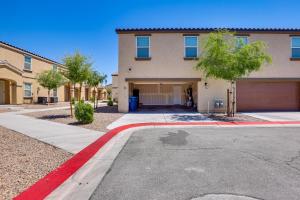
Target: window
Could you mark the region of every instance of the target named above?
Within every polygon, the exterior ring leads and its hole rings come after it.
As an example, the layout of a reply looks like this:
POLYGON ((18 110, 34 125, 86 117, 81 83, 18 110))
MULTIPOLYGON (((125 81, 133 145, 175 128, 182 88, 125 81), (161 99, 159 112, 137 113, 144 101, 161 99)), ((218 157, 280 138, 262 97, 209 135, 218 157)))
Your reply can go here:
POLYGON ((298 37, 292 37, 291 40, 291 52, 292 52, 291 54, 292 58, 300 58, 300 36, 298 37))
POLYGON ((53 97, 57 97, 57 88, 56 88, 54 89, 53 90, 53 97))
POLYGON ((248 44, 248 37, 246 36, 236 36, 236 47, 239 48, 243 46, 244 45, 248 44))
POLYGON ((184 39, 185 53, 185 57, 188 58, 194 58, 198 57, 198 37, 196 36, 185 36, 184 39))
POLYGON ((31 57, 26 55, 24 57, 24 69, 27 70, 31 71, 31 57))
POLYGON ((136 39, 136 57, 139 58, 150 58, 150 37, 148 36, 137 36, 136 39))
POLYGON ((53 68, 52 66, 53 71, 57 71, 57 65, 53 64, 53 68))
POLYGON ((24 97, 32 97, 32 84, 30 83, 24 83, 24 97))

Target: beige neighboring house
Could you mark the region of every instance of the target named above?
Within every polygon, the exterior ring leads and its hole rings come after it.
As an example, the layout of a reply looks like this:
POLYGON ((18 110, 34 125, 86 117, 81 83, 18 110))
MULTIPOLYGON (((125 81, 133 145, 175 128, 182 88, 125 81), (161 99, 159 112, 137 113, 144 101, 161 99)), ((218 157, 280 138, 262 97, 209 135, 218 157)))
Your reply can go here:
MULTIPOLYGON (((36 79, 36 76, 43 71, 52 69, 57 70, 67 70, 62 64, 41 56, 20 48, 0 41, 0 104, 12 104, 35 103, 38 101, 38 97, 47 97, 47 90, 39 85, 36 79)), ((57 97, 59 101, 70 101, 70 89, 67 85, 59 87, 55 90, 51 91, 50 96, 53 97, 57 97)), ((91 90, 87 86, 83 86, 81 92, 81 98, 84 99, 88 99, 90 96, 86 89, 91 90), (88 94, 87 98, 84 96, 88 94)), ((77 97, 79 90, 79 85, 76 85, 75 90, 71 87, 71 93, 72 97, 77 97)))
MULTIPOLYGON (((223 80, 206 79, 201 72, 194 69, 198 58, 201 54, 202 40, 208 33, 217 30, 210 28, 176 28, 172 29, 166 28, 153 28, 151 29, 116 29, 118 36, 118 79, 117 83, 118 91, 118 104, 120 112, 128 112, 129 97, 133 95, 139 96, 140 105, 188 105, 188 96, 192 96, 194 102, 199 112, 216 111, 226 111, 226 89, 229 88, 229 83, 223 80), (225 105, 218 108, 220 100, 225 105)), ((289 110, 294 111, 300 111, 300 29, 255 29, 231 28, 230 31, 234 31, 238 37, 246 42, 250 42, 258 40, 264 41, 268 46, 267 50, 271 55, 273 59, 273 63, 262 67, 260 71, 252 73, 248 76, 238 80, 235 86, 237 103, 236 108, 237 111, 283 111, 289 110)))
POLYGON ((112 99, 114 102, 118 102, 118 75, 119 74, 116 73, 112 74, 112 92, 111 96, 112 94, 112 99))

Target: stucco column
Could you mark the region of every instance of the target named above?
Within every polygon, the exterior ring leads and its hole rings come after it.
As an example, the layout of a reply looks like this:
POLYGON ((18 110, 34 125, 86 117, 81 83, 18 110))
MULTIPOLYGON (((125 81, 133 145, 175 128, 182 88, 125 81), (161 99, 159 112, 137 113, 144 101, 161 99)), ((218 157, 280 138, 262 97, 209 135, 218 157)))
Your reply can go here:
POLYGON ((23 102, 23 89, 22 85, 18 84, 17 83, 16 90, 16 104, 22 104, 23 102))
POLYGON ((128 112, 129 110, 129 84, 128 82, 124 80, 123 82, 120 82, 120 88, 119 86, 118 91, 120 95, 122 98, 119 99, 118 104, 118 111, 121 112, 128 112))

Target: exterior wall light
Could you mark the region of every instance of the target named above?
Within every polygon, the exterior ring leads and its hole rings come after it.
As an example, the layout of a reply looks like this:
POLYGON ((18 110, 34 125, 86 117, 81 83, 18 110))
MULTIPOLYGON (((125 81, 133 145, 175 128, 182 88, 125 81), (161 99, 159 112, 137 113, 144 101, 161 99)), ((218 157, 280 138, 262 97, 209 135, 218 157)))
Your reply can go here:
POLYGON ((208 83, 206 82, 204 83, 205 89, 208 89, 208 83))

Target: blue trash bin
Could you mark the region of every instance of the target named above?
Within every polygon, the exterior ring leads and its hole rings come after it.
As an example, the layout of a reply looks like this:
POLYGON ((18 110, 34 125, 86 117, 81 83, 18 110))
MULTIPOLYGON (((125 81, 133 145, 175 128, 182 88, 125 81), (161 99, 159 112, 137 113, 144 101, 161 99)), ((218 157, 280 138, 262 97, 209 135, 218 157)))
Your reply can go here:
POLYGON ((134 112, 137 111, 137 106, 138 108, 137 101, 137 97, 133 96, 132 95, 129 99, 129 110, 130 112, 134 112))

